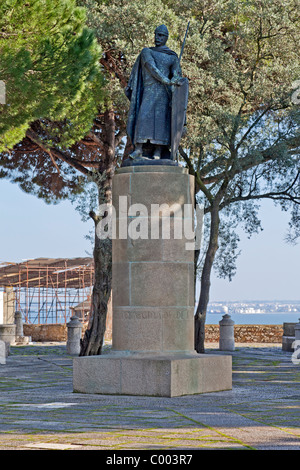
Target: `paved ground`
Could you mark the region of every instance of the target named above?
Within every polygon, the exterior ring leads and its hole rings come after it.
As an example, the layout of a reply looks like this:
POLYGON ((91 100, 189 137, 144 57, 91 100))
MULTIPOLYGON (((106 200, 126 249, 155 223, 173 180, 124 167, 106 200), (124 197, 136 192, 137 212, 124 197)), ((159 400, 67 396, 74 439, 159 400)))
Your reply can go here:
MULTIPOLYGON (((11 347, 11 353, 4 366, 0 364, 0 450, 47 450, 51 449, 92 450, 150 450, 154 451, 177 450, 186 453, 191 450, 216 449, 300 450, 300 365, 292 363, 292 354, 281 350, 281 345, 236 345, 236 351, 232 353, 233 359, 233 390, 193 396, 170 398, 86 395, 72 392, 72 358, 67 355, 65 344, 37 344, 11 347)), ((218 345, 208 344, 207 353, 219 354, 218 345)))

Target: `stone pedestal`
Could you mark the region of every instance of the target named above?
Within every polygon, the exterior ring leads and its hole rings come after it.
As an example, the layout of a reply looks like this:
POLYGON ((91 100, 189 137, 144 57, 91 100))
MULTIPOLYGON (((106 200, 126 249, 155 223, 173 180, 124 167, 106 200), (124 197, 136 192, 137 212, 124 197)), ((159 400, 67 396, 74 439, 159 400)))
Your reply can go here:
POLYGON ((3 301, 3 324, 13 324, 14 322, 15 310, 15 294, 13 288, 14 287, 5 287, 5 289, 2 295, 3 301))
POLYGON ((119 231, 117 239, 113 240, 113 311, 112 338, 114 351, 127 351, 155 353, 193 351, 194 273, 194 250, 186 250, 186 243, 190 243, 179 228, 185 223, 192 222, 193 211, 194 177, 189 176, 185 169, 178 167, 146 167, 125 167, 115 176, 113 184, 113 204, 116 209, 116 227, 119 231), (148 238, 135 238, 138 232, 133 232, 138 219, 142 230, 147 225, 148 230, 142 235, 148 238), (161 213, 154 204, 161 205, 161 213), (139 220, 135 215, 135 210, 139 211, 139 220), (125 237, 125 232, 130 235, 121 240, 120 235, 125 237), (178 231, 177 238, 174 238, 174 230, 178 231))
POLYGON ((4 342, 6 350, 6 355, 8 356, 10 352, 10 346, 15 344, 16 334, 16 325, 14 324, 0 324, 0 341, 4 342))
POLYGON ((16 325, 14 324, 0 324, 0 340, 1 340, 11 345, 15 343, 16 333, 16 325))
POLYGON ((73 391, 88 393, 164 396, 174 396, 232 389, 231 356, 199 355, 194 352, 194 251, 191 247, 190 234, 193 228, 194 179, 186 169, 176 166, 131 166, 119 169, 113 180, 113 206, 116 211, 116 222, 113 228, 113 287, 112 352, 107 355, 74 358, 73 391))

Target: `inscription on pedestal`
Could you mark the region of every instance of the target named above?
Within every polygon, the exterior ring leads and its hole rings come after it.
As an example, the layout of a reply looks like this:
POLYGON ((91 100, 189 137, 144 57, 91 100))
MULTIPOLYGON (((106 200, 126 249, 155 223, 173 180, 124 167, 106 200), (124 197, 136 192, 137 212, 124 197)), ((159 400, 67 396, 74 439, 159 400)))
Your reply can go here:
POLYGON ((115 312, 115 316, 119 319, 128 319, 128 320, 132 319, 136 320, 151 319, 168 319, 166 318, 175 319, 179 319, 186 320, 188 317, 188 311, 174 311, 170 312, 152 311, 135 311, 131 309, 123 311, 116 309, 115 312))

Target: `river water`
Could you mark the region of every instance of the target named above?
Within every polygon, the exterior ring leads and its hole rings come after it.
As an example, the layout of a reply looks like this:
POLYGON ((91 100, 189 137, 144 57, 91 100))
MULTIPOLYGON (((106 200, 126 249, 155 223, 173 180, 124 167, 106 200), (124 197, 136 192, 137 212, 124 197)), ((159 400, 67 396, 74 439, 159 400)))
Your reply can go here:
MULTIPOLYGON (((298 323, 300 316, 300 312, 277 312, 275 313, 261 313, 251 314, 245 313, 241 314, 235 313, 230 314, 231 318, 235 323, 237 325, 283 325, 284 322, 298 323)), ((206 324, 218 324, 224 314, 225 313, 207 313, 206 324)))

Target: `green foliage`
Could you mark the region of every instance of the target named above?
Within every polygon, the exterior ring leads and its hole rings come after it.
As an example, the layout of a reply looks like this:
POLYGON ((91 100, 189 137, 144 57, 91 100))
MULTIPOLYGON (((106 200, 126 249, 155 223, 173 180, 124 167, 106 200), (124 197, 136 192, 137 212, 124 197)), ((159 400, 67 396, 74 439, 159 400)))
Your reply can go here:
POLYGON ((129 108, 129 102, 124 93, 124 88, 129 78, 131 69, 139 53, 143 47, 154 45, 154 30, 157 25, 163 23, 168 25, 170 36, 167 44, 179 54, 187 23, 187 21, 178 17, 172 9, 168 8, 161 2, 150 0, 145 2, 137 1, 119 1, 79 0, 79 4, 85 6, 87 10, 87 25, 94 30, 104 55, 103 63, 107 60, 107 67, 102 68, 106 75, 107 93, 110 98, 109 102, 116 110, 121 127, 126 127, 127 112, 129 108))
POLYGON ((0 152, 10 149, 24 137, 30 123, 41 118, 51 122, 53 141, 59 141, 60 147, 68 147, 78 141, 90 128, 97 110, 97 105, 102 99, 102 88, 103 82, 99 66, 100 49, 92 31, 85 26, 85 9, 77 6, 75 0, 3 0, 0 6, 0 79, 6 83, 6 104, 0 106, 0 152))
MULTIPOLYGON (((185 0, 181 1, 165 0, 161 2, 133 0, 102 2, 94 0, 80 0, 88 8, 88 23, 95 30, 103 52, 112 55, 123 75, 128 78, 132 66, 138 54, 143 47, 153 45, 155 26, 164 22, 168 27, 170 33, 167 45, 179 54, 187 23, 191 22, 182 62, 183 73, 190 79, 190 96, 188 114, 189 135, 186 140, 186 147, 192 150, 196 157, 199 146, 207 146, 207 152, 211 151, 214 158, 220 154, 214 143, 220 141, 222 155, 233 132, 238 136, 238 131, 249 127, 255 113, 264 109, 267 105, 272 110, 289 107, 292 84, 300 75, 298 48, 299 34, 299 24, 297 4, 294 0, 272 2, 268 0, 233 0, 203 0, 197 1, 185 0)), ((113 67, 110 77, 110 86, 114 83, 111 96, 119 101, 123 96, 123 88, 113 67)))
POLYGON ((154 27, 163 23, 167 25, 170 34, 167 45, 179 54, 187 23, 191 21, 182 61, 183 74, 189 78, 190 88, 187 117, 188 133, 183 142, 182 156, 192 172, 196 175, 198 198, 205 206, 208 220, 211 206, 216 200, 220 207, 221 226, 219 236, 219 248, 215 265, 220 275, 231 277, 235 270, 235 260, 238 254, 236 230, 238 226, 243 227, 249 236, 261 229, 257 213, 259 202, 263 197, 270 197, 285 210, 291 210, 290 239, 294 240, 300 232, 299 223, 299 107, 292 102, 293 83, 300 78, 299 45, 300 35, 298 5, 295 0, 180 0, 163 0, 159 2, 152 0, 127 0, 106 2, 93 0, 80 0, 88 8, 88 24, 96 30, 97 38, 110 65, 107 75, 110 96, 121 118, 125 121, 128 105, 123 92, 124 85, 119 77, 128 79, 131 68, 142 47, 153 45, 154 27))

